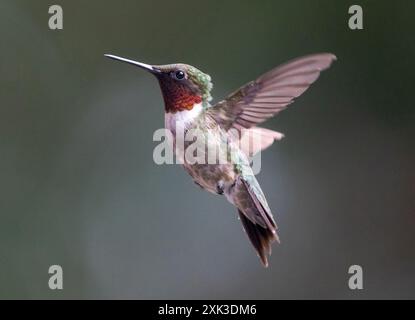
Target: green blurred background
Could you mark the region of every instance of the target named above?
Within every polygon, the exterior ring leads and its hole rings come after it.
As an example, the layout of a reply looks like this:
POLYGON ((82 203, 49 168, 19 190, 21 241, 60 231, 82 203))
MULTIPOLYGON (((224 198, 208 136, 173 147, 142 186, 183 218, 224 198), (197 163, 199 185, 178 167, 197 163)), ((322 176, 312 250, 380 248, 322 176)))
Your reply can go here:
POLYGON ((0 5, 0 169, 0 298, 129 298, 180 299, 371 298, 415 298, 415 198, 414 105, 415 3, 410 1, 179 1, 41 1, 1 0, 0 5), (163 103, 156 79, 141 70, 105 59, 103 53, 112 53, 155 64, 183 62, 197 66, 212 76, 216 101, 244 83, 277 65, 297 56, 324 51, 335 53, 339 60, 288 110, 267 122, 266 126, 285 133, 287 137, 262 154, 262 170, 258 177, 280 227, 281 246, 274 245, 270 269, 262 268, 236 218, 236 211, 224 199, 201 191, 179 166, 156 166, 152 160, 154 130, 163 126, 163 103), (364 7, 364 31, 353 31, 348 28, 348 6, 358 3, 364 7), (348 267, 353 264, 362 265, 364 273, 364 291, 351 291, 348 287, 348 267), (62 265, 64 274, 64 291, 53 291, 48 288, 48 267, 53 264, 62 265), (64 30, 54 31, 48 29, 48 7, 53 4, 62 5, 64 14, 64 30))

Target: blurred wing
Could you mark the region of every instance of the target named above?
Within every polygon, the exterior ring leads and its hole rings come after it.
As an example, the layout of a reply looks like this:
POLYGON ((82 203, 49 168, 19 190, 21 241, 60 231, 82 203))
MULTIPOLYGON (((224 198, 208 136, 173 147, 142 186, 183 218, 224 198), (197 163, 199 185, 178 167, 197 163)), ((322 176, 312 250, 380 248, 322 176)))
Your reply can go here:
POLYGON ((226 130, 228 130, 233 127, 239 130, 243 128, 249 128, 268 119, 283 110, 307 89, 319 76, 321 71, 327 69, 336 58, 333 54, 327 53, 320 53, 299 58, 288 62, 264 74, 254 81, 248 83, 206 111, 226 130))

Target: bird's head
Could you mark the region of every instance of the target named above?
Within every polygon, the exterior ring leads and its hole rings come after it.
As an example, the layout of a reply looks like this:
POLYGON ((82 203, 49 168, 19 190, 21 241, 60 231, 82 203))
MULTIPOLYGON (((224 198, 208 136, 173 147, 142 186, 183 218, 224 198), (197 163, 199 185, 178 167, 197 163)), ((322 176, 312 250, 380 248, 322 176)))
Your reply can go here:
POLYGON ((162 92, 165 104, 165 110, 172 113, 185 110, 191 110, 195 104, 202 103, 205 107, 211 99, 210 92, 212 88, 212 85, 210 76, 192 66, 180 63, 176 64, 160 65, 150 65, 112 55, 105 55, 106 57, 128 63, 139 67, 155 75, 159 82, 162 92))

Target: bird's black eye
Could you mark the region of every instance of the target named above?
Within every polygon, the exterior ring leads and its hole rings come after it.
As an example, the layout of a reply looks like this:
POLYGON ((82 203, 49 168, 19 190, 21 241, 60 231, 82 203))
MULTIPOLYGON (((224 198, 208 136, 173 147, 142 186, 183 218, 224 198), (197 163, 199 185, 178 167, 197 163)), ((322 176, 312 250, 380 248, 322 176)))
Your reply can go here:
POLYGON ((181 70, 179 70, 174 73, 174 77, 178 80, 183 80, 185 77, 185 73, 181 70))

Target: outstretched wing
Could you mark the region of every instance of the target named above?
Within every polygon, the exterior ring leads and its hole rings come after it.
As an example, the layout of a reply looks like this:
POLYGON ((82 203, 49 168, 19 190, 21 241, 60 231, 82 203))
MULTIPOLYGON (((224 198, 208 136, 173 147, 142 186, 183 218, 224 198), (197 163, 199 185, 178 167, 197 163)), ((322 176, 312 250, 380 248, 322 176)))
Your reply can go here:
POLYGON ((327 53, 320 53, 307 56, 296 59, 277 67, 261 76, 256 80, 248 83, 206 111, 211 116, 226 130, 228 130, 233 127, 239 130, 243 128, 249 128, 268 119, 283 110, 307 89, 319 76, 321 71, 327 69, 336 58, 333 54, 327 53))

